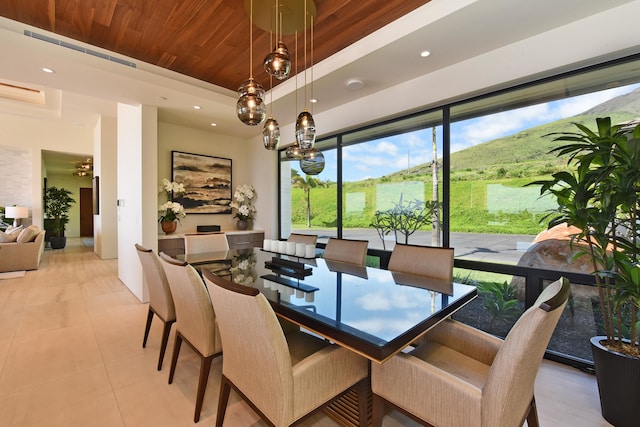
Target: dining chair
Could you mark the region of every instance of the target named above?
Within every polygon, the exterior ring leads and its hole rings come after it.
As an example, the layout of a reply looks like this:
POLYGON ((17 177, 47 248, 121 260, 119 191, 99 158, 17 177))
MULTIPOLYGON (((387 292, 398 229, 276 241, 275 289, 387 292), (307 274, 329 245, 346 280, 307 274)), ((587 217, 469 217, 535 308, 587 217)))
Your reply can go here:
POLYGON ((171 328, 176 319, 174 303, 170 288, 165 273, 159 260, 153 251, 136 243, 135 247, 142 266, 143 274, 147 284, 149 293, 149 298, 148 311, 142 347, 146 347, 148 337, 154 314, 163 322, 163 329, 159 356, 157 370, 161 370, 171 328))
POLYGON ((566 304, 570 293, 569 280, 561 278, 545 288, 532 307, 524 312, 503 340, 454 320, 445 320, 427 332, 422 344, 409 353, 400 353, 382 364, 372 364, 371 375, 373 395, 373 426, 381 427, 386 403, 397 407, 420 422, 440 427, 511 427, 522 426, 526 418, 528 427, 539 426, 534 396, 534 384, 537 372, 548 343, 566 304))
POLYGON ((453 280, 454 249, 450 248, 423 246, 397 243, 394 248, 391 255, 388 266, 388 270, 404 273, 428 277, 450 282, 453 280))
POLYGON ((312 235, 296 233, 290 233, 289 237, 288 237, 287 241, 292 242, 299 243, 310 244, 315 246, 317 241, 317 235, 312 235))
POLYGON ((323 254, 323 258, 331 260, 360 265, 364 266, 366 258, 368 245, 368 241, 364 240, 355 240, 347 239, 329 238, 323 254))
POLYGON ((231 389, 235 390, 269 425, 281 427, 296 423, 357 385, 359 425, 363 427, 367 425, 366 405, 368 366, 368 360, 351 351, 305 332, 291 331, 285 334, 269 302, 256 288, 239 285, 205 270, 203 274, 216 313, 224 350, 221 385, 216 423, 216 427, 222 427, 231 389))
POLYGON ((222 352, 220 337, 216 324, 216 319, 209 295, 201 277, 193 267, 185 262, 179 261, 161 252, 160 257, 174 300, 177 320, 175 339, 168 382, 172 384, 182 342, 184 341, 199 355, 201 363, 197 391, 194 422, 199 421, 203 401, 211 365, 213 358, 222 352))
POLYGON ((185 244, 185 253, 186 255, 198 253, 217 252, 229 250, 229 244, 225 233, 200 233, 198 234, 185 234, 184 238, 185 244))

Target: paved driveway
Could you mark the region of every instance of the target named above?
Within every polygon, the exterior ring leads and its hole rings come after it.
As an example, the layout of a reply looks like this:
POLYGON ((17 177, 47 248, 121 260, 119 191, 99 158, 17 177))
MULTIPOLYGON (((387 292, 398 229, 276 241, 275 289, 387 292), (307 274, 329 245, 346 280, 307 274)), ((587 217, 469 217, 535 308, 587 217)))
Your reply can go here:
MULTIPOLYGON (((497 262, 511 264, 516 264, 536 236, 527 235, 489 234, 461 233, 451 233, 451 241, 450 246, 454 248, 456 257, 490 262, 497 262)), ((368 240, 371 248, 382 249, 382 243, 374 229, 344 229, 344 237, 348 238, 368 240)), ((335 229, 294 229, 295 232, 310 234, 317 234, 320 242, 326 242, 329 236, 335 235, 335 229)), ((418 231, 409 237, 409 244, 431 245, 431 231, 418 231)), ((385 248, 390 251, 395 244, 395 238, 392 234, 385 237, 385 248)), ((399 236, 402 240, 404 236, 399 236)))

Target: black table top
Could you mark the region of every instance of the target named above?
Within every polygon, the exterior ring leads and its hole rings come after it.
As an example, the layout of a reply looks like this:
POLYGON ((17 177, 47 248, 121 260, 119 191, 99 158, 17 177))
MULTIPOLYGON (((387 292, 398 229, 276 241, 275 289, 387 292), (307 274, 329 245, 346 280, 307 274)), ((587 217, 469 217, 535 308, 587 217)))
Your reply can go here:
POLYGON ((472 300, 478 294, 475 287, 457 283, 451 283, 369 267, 363 267, 326 260, 321 258, 307 259, 273 253, 256 248, 245 250, 187 256, 186 260, 199 269, 207 268, 218 274, 226 276, 239 283, 256 287, 267 297, 278 315, 377 362, 382 362, 399 352, 427 330, 472 300))

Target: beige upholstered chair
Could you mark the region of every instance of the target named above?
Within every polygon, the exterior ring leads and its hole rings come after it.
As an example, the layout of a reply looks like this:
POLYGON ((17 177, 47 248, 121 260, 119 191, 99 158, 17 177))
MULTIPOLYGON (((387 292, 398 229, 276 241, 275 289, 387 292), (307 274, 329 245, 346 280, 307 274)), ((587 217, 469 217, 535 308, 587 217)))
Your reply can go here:
POLYGON ((202 253, 226 251, 230 248, 225 233, 205 233, 203 234, 185 234, 185 253, 186 255, 198 253, 202 253))
MULTIPOLYGON (((358 407, 361 414, 366 414, 366 381, 368 374, 368 361, 348 350, 303 332, 293 331, 285 335, 269 302, 257 289, 236 284, 205 270, 204 278, 216 312, 224 349, 221 386, 216 426, 222 427, 231 388, 235 389, 269 425, 281 427, 293 424, 331 401, 358 383, 358 407)), ((366 415, 360 416, 360 426, 366 426, 366 415)))
POLYGON ((526 311, 515 324, 504 341, 467 325, 451 320, 445 320, 428 332, 423 343, 408 354, 400 353, 383 364, 372 364, 373 416, 373 426, 381 426, 385 403, 390 403, 419 420, 440 427, 514 427, 523 425, 525 418, 529 427, 538 426, 534 397, 534 384, 536 375, 547 345, 566 304, 570 291, 568 279, 562 278, 546 287, 533 306, 526 311))
POLYGON ((174 304, 172 296, 166 276, 159 259, 153 252, 153 251, 138 244, 134 244, 142 266, 144 276, 148 285, 149 297, 148 313, 142 347, 146 347, 148 337, 154 314, 159 317, 163 324, 163 329, 157 370, 161 370, 169 336, 171 327, 176 319, 174 304))
POLYGON ((352 240, 333 238, 329 238, 324 251, 323 258, 325 259, 360 265, 365 265, 368 243, 366 240, 352 240))
POLYGON ((317 241, 317 235, 311 235, 295 233, 291 233, 288 238, 287 240, 291 242, 309 244, 311 244, 315 246, 317 241))
POLYGON ((388 270, 404 273, 423 276, 450 282, 453 280, 453 273, 454 251, 452 248, 433 247, 403 244, 396 244, 391 255, 388 266, 388 270))
POLYGON ((198 422, 201 410, 211 365, 213 358, 221 353, 222 349, 214 312, 207 290, 201 278, 195 269, 190 265, 172 258, 161 252, 160 257, 173 295, 177 317, 175 342, 172 357, 168 384, 173 382, 174 375, 182 341, 186 341, 200 357, 201 363, 198 385, 194 418, 194 422, 198 422))

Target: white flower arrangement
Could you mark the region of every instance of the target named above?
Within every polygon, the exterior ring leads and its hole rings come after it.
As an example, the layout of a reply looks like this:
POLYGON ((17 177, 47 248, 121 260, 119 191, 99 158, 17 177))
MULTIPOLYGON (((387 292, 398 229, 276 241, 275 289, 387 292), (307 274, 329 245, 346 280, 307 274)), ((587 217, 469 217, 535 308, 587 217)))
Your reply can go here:
POLYGON ((158 192, 164 192, 169 195, 173 194, 177 195, 182 194, 185 192, 184 184, 176 182, 169 181, 168 179, 164 178, 161 182, 158 192))
POLYGON ((255 281, 255 273, 254 269, 256 262, 254 255, 251 251, 246 252, 242 251, 237 255, 233 259, 235 265, 230 268, 233 282, 247 286, 253 285, 255 281))
MULTIPOLYGON (((167 202, 161 205, 158 209, 161 214, 159 218, 159 222, 169 222, 178 221, 186 216, 183 206, 180 203, 169 200, 167 202)), ((178 195, 185 192, 184 184, 170 181, 164 177, 159 187, 159 193, 163 192, 167 194, 167 199, 173 195, 178 195)))
POLYGON ((233 196, 233 201, 230 203, 230 207, 236 209, 235 217, 241 220, 247 221, 253 218, 253 217, 256 212, 256 208, 252 204, 256 194, 253 186, 245 184, 237 188, 233 196))
POLYGON ((183 206, 180 203, 169 201, 159 207, 159 212, 163 212, 159 219, 160 222, 170 222, 178 220, 178 221, 186 216, 183 206))

